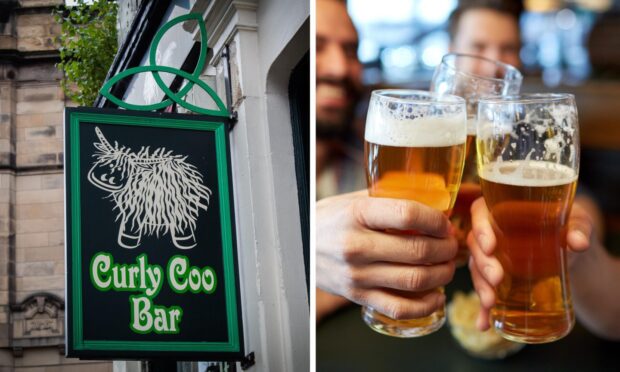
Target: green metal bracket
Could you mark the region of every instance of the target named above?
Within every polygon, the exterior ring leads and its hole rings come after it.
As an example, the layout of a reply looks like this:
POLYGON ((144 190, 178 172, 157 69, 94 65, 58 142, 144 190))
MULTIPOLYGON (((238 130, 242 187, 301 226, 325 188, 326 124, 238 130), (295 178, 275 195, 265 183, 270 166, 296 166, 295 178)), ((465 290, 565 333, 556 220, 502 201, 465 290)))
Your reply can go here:
POLYGON ((139 66, 127 69, 109 79, 101 88, 100 93, 109 100, 118 106, 128 109, 150 111, 162 109, 176 103, 187 109, 197 113, 228 118, 230 115, 227 109, 213 89, 199 78, 206 62, 207 48, 207 36, 206 27, 201 15, 197 13, 191 13, 173 19, 166 23, 155 35, 150 49, 148 66, 139 66), (191 74, 176 68, 167 66, 157 66, 156 61, 156 54, 157 48, 163 36, 169 29, 177 24, 190 20, 196 20, 200 30, 201 44, 199 58, 195 70, 191 74), (166 94, 167 98, 155 104, 143 105, 132 104, 124 101, 111 93, 111 88, 119 81, 129 76, 145 72, 151 72, 157 85, 166 94), (191 104, 182 99, 195 85, 203 89, 214 100, 218 110, 208 109, 191 104), (171 73, 182 77, 189 82, 177 93, 170 90, 160 77, 159 72, 171 73))

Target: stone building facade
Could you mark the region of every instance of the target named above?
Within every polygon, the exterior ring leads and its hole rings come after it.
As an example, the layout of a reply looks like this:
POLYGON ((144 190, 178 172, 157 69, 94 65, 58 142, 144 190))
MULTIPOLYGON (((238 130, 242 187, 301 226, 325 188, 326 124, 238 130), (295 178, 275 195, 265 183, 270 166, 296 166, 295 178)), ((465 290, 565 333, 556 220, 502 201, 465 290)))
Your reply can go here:
POLYGON ((61 75, 54 65, 59 61, 56 40, 61 30, 51 14, 55 6, 62 4, 63 0, 22 0, 2 2, 0 6, 0 371, 42 372, 47 371, 112 371, 112 362, 85 362, 64 358, 64 236, 63 172, 63 112, 66 102, 60 84, 61 75))

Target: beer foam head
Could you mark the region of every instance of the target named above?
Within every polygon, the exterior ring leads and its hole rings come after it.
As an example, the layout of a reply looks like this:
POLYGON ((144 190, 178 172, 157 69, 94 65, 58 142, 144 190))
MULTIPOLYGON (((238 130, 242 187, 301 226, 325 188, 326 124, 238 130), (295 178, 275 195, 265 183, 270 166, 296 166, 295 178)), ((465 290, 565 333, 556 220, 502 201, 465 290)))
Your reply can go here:
POLYGON ((365 141, 381 145, 400 147, 441 147, 461 144, 465 142, 467 133, 466 122, 466 117, 464 112, 460 115, 457 114, 445 117, 435 117, 399 118, 383 114, 376 112, 370 112, 366 122, 365 141))
POLYGON ((467 130, 466 121, 466 108, 464 99, 453 95, 411 90, 380 90, 373 91, 369 106, 365 131, 365 141, 381 145, 400 147, 444 147, 465 143, 467 130))
POLYGON ((577 180, 577 170, 564 165, 543 161, 523 160, 525 161, 496 162, 486 163, 479 171, 480 177, 488 181, 507 185, 531 187, 544 187, 565 185, 573 182, 577 180))

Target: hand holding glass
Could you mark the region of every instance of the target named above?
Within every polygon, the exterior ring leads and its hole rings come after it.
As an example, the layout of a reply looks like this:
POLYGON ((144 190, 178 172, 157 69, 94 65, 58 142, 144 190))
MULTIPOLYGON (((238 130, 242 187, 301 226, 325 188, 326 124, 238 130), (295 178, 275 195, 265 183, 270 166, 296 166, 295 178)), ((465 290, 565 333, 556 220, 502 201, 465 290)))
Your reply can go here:
POLYGON ((484 198, 490 212, 491 223, 497 239, 497 245, 494 253, 504 269, 503 279, 496 289, 496 303, 490 314, 492 324, 504 338, 525 343, 539 343, 555 341, 569 333, 574 323, 566 260, 566 248, 567 222, 576 188, 579 166, 579 138, 577 112, 573 96, 566 94, 539 94, 508 97, 481 99, 479 103, 477 130, 478 169, 484 198))
MULTIPOLYGON (((369 195, 375 197, 394 198, 414 200, 449 214, 454 204, 462 173, 465 152, 466 130, 466 114, 465 101, 459 97, 448 95, 440 95, 427 92, 404 90, 379 90, 372 93, 368 111, 365 133, 365 156, 369 195)), ((382 314, 369 307, 363 307, 363 320, 373 329, 381 333, 398 337, 417 337, 433 332, 441 327, 445 321, 444 308, 438 310, 431 315, 420 319, 396 320, 382 314)), ((414 231, 389 231, 395 234, 416 234, 414 231)), ((443 291, 443 288, 437 288, 436 291, 443 291)))

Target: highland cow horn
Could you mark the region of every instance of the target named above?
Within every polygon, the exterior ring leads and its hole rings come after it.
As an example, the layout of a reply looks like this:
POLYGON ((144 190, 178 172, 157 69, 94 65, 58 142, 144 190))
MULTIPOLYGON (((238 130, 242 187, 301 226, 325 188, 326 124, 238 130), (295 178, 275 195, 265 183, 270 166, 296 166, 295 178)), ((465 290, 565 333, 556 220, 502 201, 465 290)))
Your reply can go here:
POLYGON ((101 131, 98 127, 95 127, 95 131, 97 135, 102 146, 109 152, 114 152, 114 149, 106 139, 101 131))

